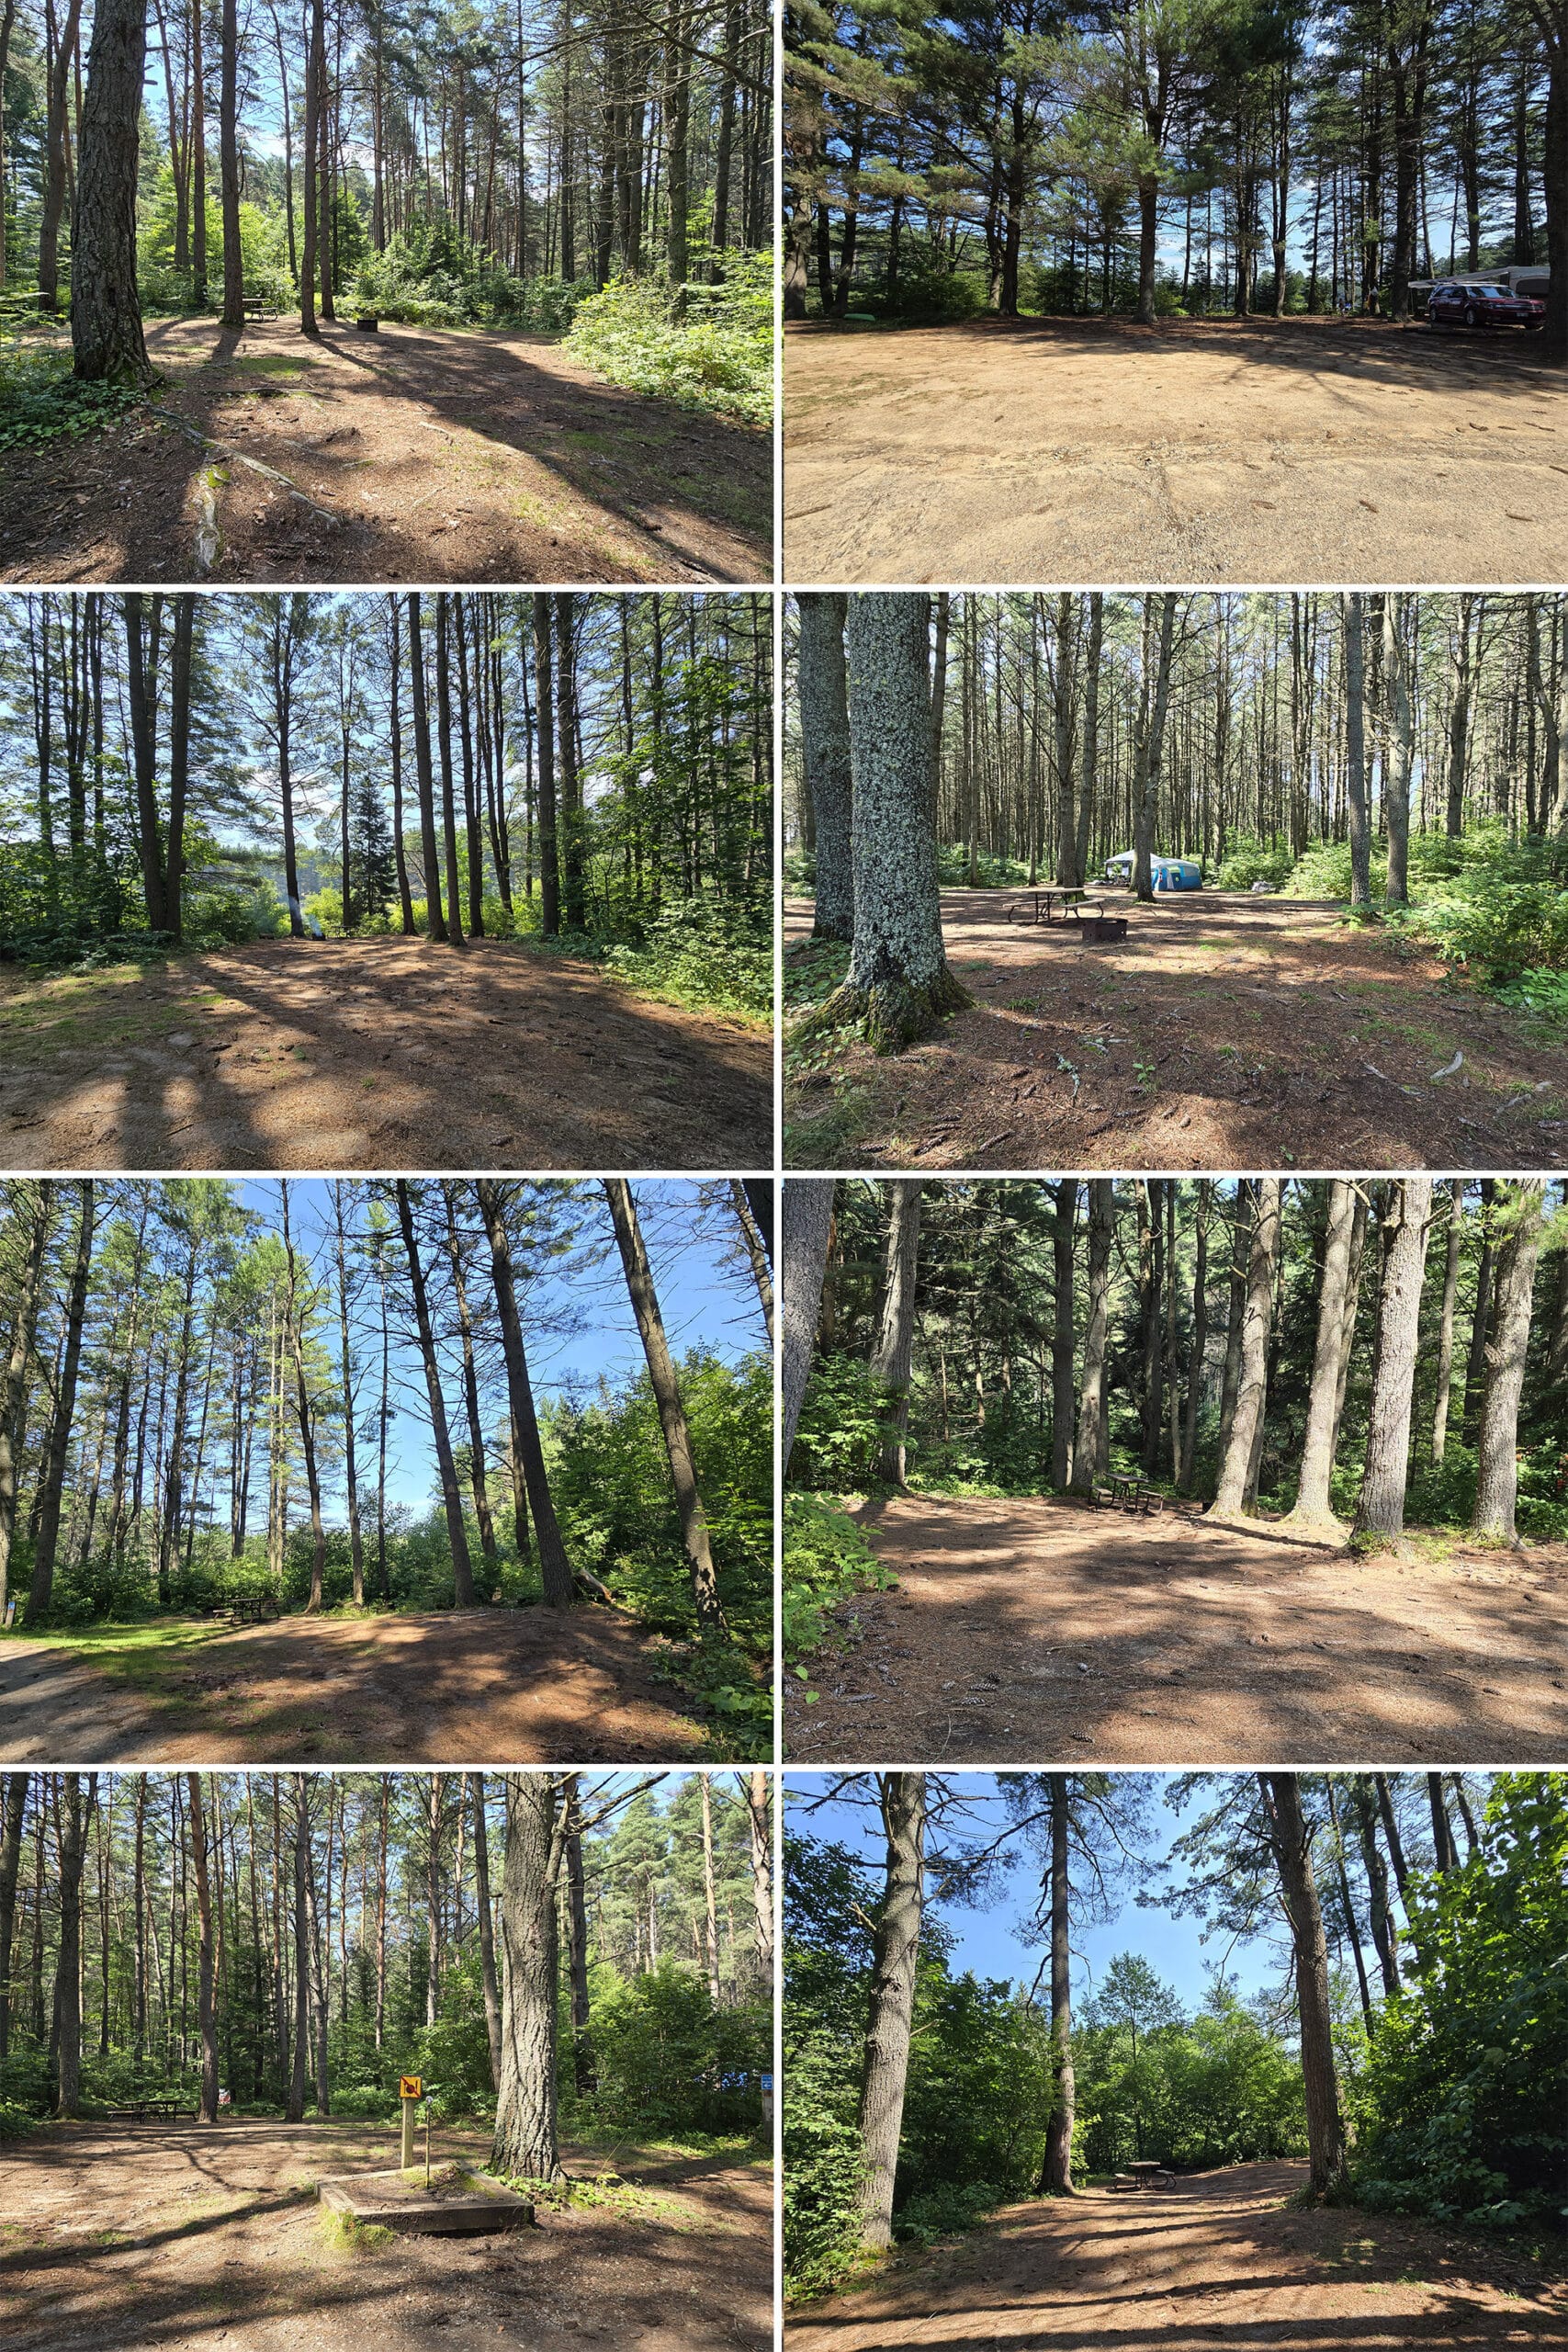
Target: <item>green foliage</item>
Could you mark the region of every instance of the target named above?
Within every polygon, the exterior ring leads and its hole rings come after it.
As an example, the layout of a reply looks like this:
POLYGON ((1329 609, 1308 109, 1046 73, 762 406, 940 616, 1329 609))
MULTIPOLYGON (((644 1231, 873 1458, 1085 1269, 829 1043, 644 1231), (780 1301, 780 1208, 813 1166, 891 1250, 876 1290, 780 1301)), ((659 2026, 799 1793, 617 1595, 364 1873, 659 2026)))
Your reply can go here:
POLYGON ((1154 2156, 1178 2168, 1194 2169, 1295 2155, 1305 2152, 1304 2102, 1299 2062, 1258 2019, 1226 1994, 1221 1994, 1209 2010, 1188 2021, 1170 2001, 1149 2030, 1135 2032, 1126 2012, 1112 2018, 1103 1998, 1075 2041, 1078 2098, 1077 2144, 1082 2163, 1091 2172, 1111 2172, 1139 2157, 1154 2156))
POLYGON ((1284 842, 1264 843, 1250 835, 1234 838, 1215 875, 1215 887, 1223 890, 1249 890, 1255 881, 1263 880, 1279 888, 1294 880, 1291 850, 1284 842))
POLYGON ((771 254, 728 255, 720 287, 673 286, 664 277, 616 278, 579 303, 566 348, 615 383, 694 409, 730 416, 761 428, 771 424, 773 414, 773 301, 771 254))
POLYGON ((781 1603, 784 1660, 798 1673, 804 1673, 798 1662, 818 1648, 823 1641, 829 1611, 858 1590, 891 1589, 896 1580, 877 1559, 855 1521, 818 1495, 786 1490, 784 1499, 783 1579, 781 1603))
MULTIPOLYGON (((1028 886, 1030 869, 1025 862, 1014 857, 979 852, 976 857, 973 888, 996 888, 1028 886)), ((937 857, 939 882, 945 887, 972 887, 968 850, 964 844, 949 844, 939 847, 937 857)))
POLYGON ((1364 2202, 1472 2226, 1547 2229, 1556 2242, 1568 2189, 1568 2122, 1562 2101, 1568 2051, 1568 1774, 1538 1772, 1497 1775, 1486 1807, 1477 1852, 1461 1870, 1411 1880, 1404 1981, 1375 2020, 1367 2055, 1356 2192, 1364 2202))
POLYGON ((367 252, 359 264, 351 298, 355 308, 409 323, 443 327, 511 324, 553 332, 569 327, 578 304, 592 290, 592 279, 514 278, 494 256, 457 231, 448 220, 441 218, 396 232, 379 254, 367 252))
POLYGON ((728 902, 704 896, 671 902, 645 924, 637 944, 612 944, 604 956, 608 968, 645 993, 690 1006, 751 1017, 771 1016, 773 998, 773 960, 771 911, 759 904, 728 902))
POLYGON ((952 269, 945 255, 919 245, 904 257, 894 290, 890 295, 885 287, 868 305, 888 318, 938 323, 962 321, 980 315, 986 308, 986 288, 979 273, 952 269))
POLYGON ((840 1351, 817 1357, 803 1404, 787 1474, 802 1487, 845 1491, 874 1482, 883 1434, 889 1425, 886 1396, 868 1363, 840 1351))
POLYGON ((44 447, 56 442, 80 440, 114 424, 146 398, 144 390, 119 384, 76 382, 72 374, 72 350, 52 340, 34 339, 29 335, 0 335, 0 450, 44 447))
POLYGON ((772 2064, 772 2003, 716 2007, 704 1981, 667 1957, 652 1971, 628 1979, 612 1973, 592 1993, 589 2028, 595 2086, 573 2109, 574 2120, 645 2136, 680 2136, 689 2132, 729 2133, 754 2131, 761 2118, 760 2076, 772 2064))
MULTIPOLYGON (((1370 878, 1373 901, 1402 932, 1495 986, 1506 1000, 1531 1011, 1562 1014, 1568 1004, 1568 845, 1535 837, 1515 842, 1497 821, 1474 824, 1456 840, 1439 832, 1412 835, 1408 861, 1409 908, 1391 910, 1385 907, 1386 865, 1374 855, 1370 878)), ((1349 844, 1327 843, 1314 846, 1290 870, 1288 886, 1292 895, 1348 900, 1351 886, 1349 844)))

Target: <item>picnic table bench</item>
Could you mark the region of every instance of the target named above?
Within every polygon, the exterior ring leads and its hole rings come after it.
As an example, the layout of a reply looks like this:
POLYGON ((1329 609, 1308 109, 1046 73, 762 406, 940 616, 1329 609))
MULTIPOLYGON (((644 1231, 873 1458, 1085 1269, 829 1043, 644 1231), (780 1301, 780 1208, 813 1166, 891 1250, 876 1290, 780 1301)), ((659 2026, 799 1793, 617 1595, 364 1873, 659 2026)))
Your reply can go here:
POLYGON ((173 2120, 188 2114, 194 2120, 196 2110, 186 2107, 179 2098, 157 2097, 133 2099, 122 2106, 108 2109, 108 2120, 118 2121, 173 2120))
POLYGON ((1175 2187, 1176 2176, 1168 2167, 1155 2160, 1140 2160, 1129 2165, 1125 2170, 1113 2176, 1111 2186, 1113 2191, 1141 2190, 1156 2187, 1175 2187))
POLYGON ((1156 1515, 1164 1510, 1166 1497, 1162 1491, 1135 1475, 1112 1473, 1104 1480, 1095 1482, 1090 1488, 1090 1499, 1093 1507, 1120 1509, 1133 1515, 1156 1515))
POLYGON ((1028 894, 1029 905, 1021 899, 1010 903, 1006 910, 1006 920, 1048 924, 1057 920, 1053 909, 1059 902, 1063 910, 1061 920, 1065 922, 1068 914, 1085 900, 1087 895, 1083 888, 1053 886, 1035 888, 1028 894))
POLYGON ((243 297, 243 310, 244 318, 261 321, 279 316, 276 304, 270 297, 259 294, 247 294, 243 297))

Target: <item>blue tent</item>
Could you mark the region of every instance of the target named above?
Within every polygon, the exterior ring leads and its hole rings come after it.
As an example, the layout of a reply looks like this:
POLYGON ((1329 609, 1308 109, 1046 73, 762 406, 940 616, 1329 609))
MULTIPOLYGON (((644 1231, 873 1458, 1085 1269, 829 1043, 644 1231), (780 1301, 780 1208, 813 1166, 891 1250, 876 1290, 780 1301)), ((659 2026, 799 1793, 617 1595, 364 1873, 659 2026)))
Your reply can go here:
MULTIPOLYGON (((1201 869, 1199 861, 1152 855, 1150 860, 1152 886, 1156 893, 1201 888, 1201 869)), ((1135 854, 1130 851, 1112 857, 1107 862, 1107 877, 1131 884, 1135 854)))

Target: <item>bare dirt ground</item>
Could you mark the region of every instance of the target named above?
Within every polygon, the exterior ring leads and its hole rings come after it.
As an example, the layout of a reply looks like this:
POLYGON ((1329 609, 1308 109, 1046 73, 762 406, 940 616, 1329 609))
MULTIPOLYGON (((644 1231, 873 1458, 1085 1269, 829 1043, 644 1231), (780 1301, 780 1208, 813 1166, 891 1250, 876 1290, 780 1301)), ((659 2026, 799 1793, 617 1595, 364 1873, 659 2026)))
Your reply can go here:
POLYGON ((1151 330, 1121 321, 1049 319, 986 322, 883 332, 793 326, 784 336, 784 577, 805 582, 1016 583, 1535 582, 1555 577, 1554 554, 1568 535, 1568 379, 1536 363, 1534 338, 1325 320, 1168 322, 1151 330))
POLYGON ((1458 1764, 1548 1763, 1568 1749, 1567 1545, 1536 1545, 1517 1555, 1454 1546, 1445 1556, 1355 1557, 1347 1549, 1305 1542, 1266 1521, 1222 1527, 1174 1510, 1140 1518, 1055 1498, 987 1499, 906 1497, 863 1506, 856 1515, 897 1590, 860 1594, 836 1612, 851 1649, 814 1659, 810 1686, 786 1680, 786 1753, 794 1759, 1021 1762, 1081 1755, 1101 1765, 1354 1764, 1369 1757, 1458 1764))
POLYGON ((0 492, 0 579, 16 582, 764 582, 772 576, 772 435, 615 387, 568 357, 550 335, 498 330, 463 332, 385 323, 376 334, 330 323, 311 344, 290 320, 250 323, 239 335, 205 318, 152 323, 147 349, 165 379, 152 401, 102 435, 7 454, 0 492))
MULTIPOLYGON (((538 2227, 501 2235, 452 2238, 400 2236, 389 2247, 339 2251, 324 2243, 313 2185, 324 2176, 397 2164, 396 2139, 370 2125, 281 2123, 237 2120, 223 2126, 62 2124, 6 2147, 0 2237, 0 2339, 18 2352, 156 2347, 163 2352, 580 2352, 595 2346, 643 2352, 733 2352, 771 2343, 771 2184, 766 2168, 723 2157, 694 2160, 655 2149, 563 2149, 568 2174, 589 2178, 609 2165, 659 2203, 632 2211, 605 2207, 541 2208, 538 2227)), ((476 2133, 432 2132, 433 2157, 484 2158, 489 2143, 476 2133)))
POLYGON ((1304 2165, 1264 2162, 1182 2177, 1175 2189, 1129 2195, 1094 2189, 1070 2200, 1030 2201, 1003 2209, 989 2227, 897 2264, 871 2285, 808 2308, 786 2328, 786 2343, 799 2352, 888 2352, 917 2346, 991 2352, 1050 2344, 1099 2352, 1216 2352, 1219 2346, 1272 2347, 1272 2352, 1408 2352, 1408 2347, 1568 2344, 1568 2302, 1529 2262, 1423 2223, 1349 2210, 1289 2210, 1284 2199, 1306 2184, 1304 2165))
POLYGON ((15 1636, 0 1644, 0 1760, 172 1765, 185 1763, 434 1764, 641 1762, 701 1758, 704 1739, 674 1685, 655 1676, 669 1652, 621 1613, 586 1605, 562 1616, 541 1608, 383 1615, 360 1619, 289 1617, 271 1624, 227 1629, 197 1621, 163 1621, 171 1638, 152 1643, 140 1626, 87 1650, 15 1636))
MULTIPOLYGON (((1118 947, 1083 945, 1075 924, 1009 923, 1005 910, 1024 900, 1021 890, 945 890, 941 903, 949 960, 977 1002, 920 1045, 892 1059, 852 1046, 838 1058, 845 1091, 837 1102, 819 1082, 786 1090, 788 1165, 852 1165, 874 1154, 879 1165, 944 1169, 1435 1169, 1557 1168, 1568 1159, 1568 1035, 1561 1026, 1510 1009, 1381 930, 1347 925, 1337 903, 1202 892, 1143 904, 1112 891, 1106 903, 1129 918, 1128 940, 1118 947), (1464 1062, 1451 1079, 1434 1079, 1458 1049, 1464 1062)), ((809 955, 810 903, 785 904, 785 949, 809 955)))
POLYGON ((129 966, 42 980, 0 966, 0 1164, 35 1169, 368 1169, 762 1167, 772 1157, 772 1043, 766 1030, 634 995, 588 964, 499 941, 472 941, 463 952, 400 938, 263 941, 144 968, 129 966))

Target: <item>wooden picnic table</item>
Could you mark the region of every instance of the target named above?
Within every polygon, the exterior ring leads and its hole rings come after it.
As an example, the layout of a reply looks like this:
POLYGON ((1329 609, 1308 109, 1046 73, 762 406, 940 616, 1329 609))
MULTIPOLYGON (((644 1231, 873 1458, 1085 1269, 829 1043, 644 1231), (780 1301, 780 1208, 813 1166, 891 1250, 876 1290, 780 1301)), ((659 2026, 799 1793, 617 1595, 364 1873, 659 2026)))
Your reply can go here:
POLYGON ((1035 888, 1028 894, 1032 902, 1032 910, 1024 913, 1022 899, 1010 904, 1007 910, 1007 920, 1049 923, 1057 919, 1052 910, 1058 901, 1063 909, 1061 919, 1065 923, 1070 910, 1087 900, 1087 893, 1083 888, 1052 886, 1035 888))
POLYGON ((172 2120, 189 2111, 177 2098, 136 2098, 123 2106, 109 2110, 111 2120, 142 2121, 151 2120, 172 2120))
POLYGON ((1153 2187, 1158 2180, 1174 2181, 1175 2177, 1167 2166, 1156 2160, 1138 2160, 1127 2165, 1127 2170, 1140 2188, 1153 2187))
POLYGON ((1134 1514, 1141 1512, 1151 1513, 1163 1510, 1166 1498, 1162 1491, 1135 1474, 1111 1472, 1108 1477, 1109 1501, 1114 1506, 1134 1514))

